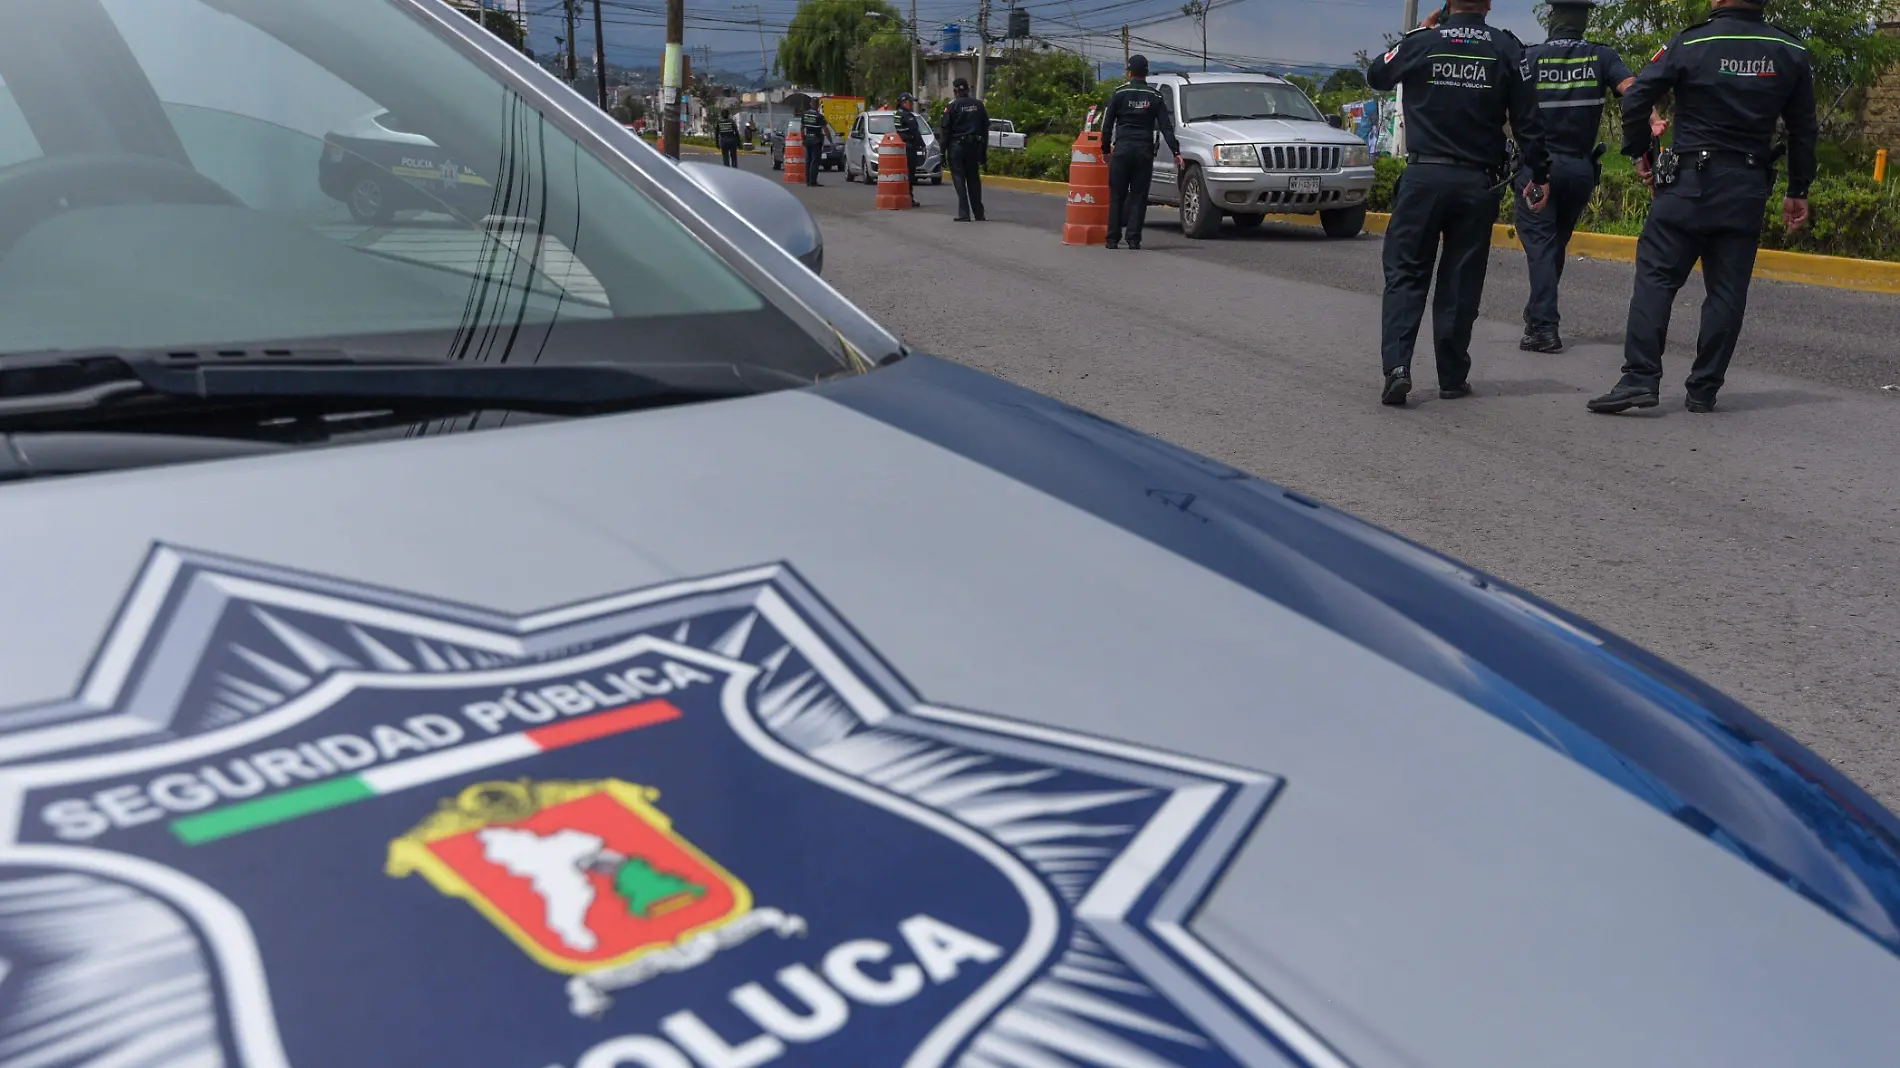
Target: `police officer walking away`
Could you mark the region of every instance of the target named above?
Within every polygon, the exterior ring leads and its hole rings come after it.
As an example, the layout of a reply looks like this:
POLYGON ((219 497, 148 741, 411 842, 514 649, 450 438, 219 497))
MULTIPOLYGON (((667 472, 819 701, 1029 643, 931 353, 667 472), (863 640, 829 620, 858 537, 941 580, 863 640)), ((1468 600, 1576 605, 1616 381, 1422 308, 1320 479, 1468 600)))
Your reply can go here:
POLYGON ((912 207, 919 207, 914 194, 918 168, 925 157, 925 146, 922 135, 921 125, 914 111, 914 98, 907 92, 900 95, 897 110, 894 117, 895 131, 905 146, 907 185, 912 207))
POLYGON ((1788 130, 1789 177, 1781 214, 1790 232, 1808 222, 1807 193, 1815 175, 1818 125, 1810 56, 1793 36, 1764 22, 1763 4, 1736 0, 1715 0, 1711 18, 1678 34, 1651 59, 1623 101, 1623 152, 1636 160, 1637 172, 1654 186, 1654 199, 1638 245, 1634 292, 1629 312, 1622 379, 1611 391, 1588 402, 1591 412, 1612 413, 1658 405, 1663 353, 1673 300, 1700 258, 1706 287, 1696 358, 1686 382, 1686 408, 1693 413, 1712 412, 1739 337, 1766 204, 1774 182, 1772 141, 1777 117, 1788 130), (1652 162, 1651 106, 1670 91, 1675 96, 1675 145, 1652 162))
POLYGON ((954 99, 946 106, 940 126, 940 140, 945 150, 953 184, 958 200, 957 221, 985 221, 981 184, 982 168, 987 160, 989 117, 983 103, 969 96, 970 85, 966 79, 959 77, 953 83, 954 99))
POLYGON ((1479 311, 1501 188, 1508 182, 1504 123, 1508 118, 1532 179, 1524 194, 1533 211, 1541 211, 1549 200, 1550 160, 1536 98, 1520 43, 1510 32, 1485 23, 1492 0, 1450 0, 1448 18, 1436 11, 1369 67, 1367 81, 1382 93, 1403 84, 1409 164, 1398 184, 1384 246, 1385 286, 1382 319, 1383 404, 1403 407, 1411 389, 1410 364, 1437 256, 1437 287, 1433 302, 1433 335, 1441 399, 1469 396, 1470 338, 1479 311))
POLYGON ((1117 249, 1125 231, 1130 250, 1140 250, 1156 149, 1154 137, 1158 129, 1175 158, 1178 173, 1183 165, 1172 119, 1159 92, 1147 83, 1148 60, 1138 53, 1127 60, 1128 81, 1115 90, 1102 117, 1102 149, 1109 162, 1109 213, 1105 248, 1117 249))
POLYGON ((806 159, 806 186, 819 187, 818 175, 821 168, 825 141, 825 133, 829 126, 822 112, 820 98, 812 98, 808 107, 801 117, 801 129, 806 159))
MULTIPOLYGON (((1584 40, 1591 11, 1598 0, 1550 0, 1547 41, 1524 49, 1535 87, 1551 158, 1549 207, 1536 212, 1520 197, 1515 204, 1516 225, 1527 256, 1531 293, 1524 312, 1525 333, 1520 349, 1552 354, 1563 350, 1559 329, 1558 296, 1569 240, 1600 179, 1600 159, 1606 148, 1597 138, 1606 94, 1626 94, 1635 79, 1614 48, 1584 40)), ((1519 191, 1532 183, 1527 169, 1518 176, 1519 191)))
POLYGON ((715 128, 716 141, 721 154, 722 165, 737 168, 740 143, 740 132, 737 123, 732 119, 730 109, 722 109, 715 128))

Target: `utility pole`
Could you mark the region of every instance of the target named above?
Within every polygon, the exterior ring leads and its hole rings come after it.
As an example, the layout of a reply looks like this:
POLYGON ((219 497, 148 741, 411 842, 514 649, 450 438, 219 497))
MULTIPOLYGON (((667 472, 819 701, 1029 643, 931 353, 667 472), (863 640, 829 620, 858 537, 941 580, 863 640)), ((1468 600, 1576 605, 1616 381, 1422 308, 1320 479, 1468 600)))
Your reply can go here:
POLYGON ((910 0, 910 70, 911 92, 914 97, 921 96, 921 85, 919 69, 920 37, 917 22, 918 17, 917 0, 910 0))
POLYGON ((1121 41, 1124 58, 1124 70, 1131 55, 1130 48, 1130 33, 1128 25, 1124 25, 1121 29, 1121 41))
POLYGON ((604 111, 608 108, 607 87, 607 74, 604 47, 604 29, 601 0, 593 0, 593 9, 595 40, 595 59, 597 70, 597 88, 598 106, 604 111))
POLYGON ((977 57, 975 95, 980 100, 984 98, 986 87, 985 73, 989 48, 989 24, 990 0, 980 0, 978 19, 978 37, 979 45, 977 57))
POLYGON ((733 4, 735 10, 752 9, 755 14, 755 21, 759 34, 761 62, 761 79, 760 84, 762 90, 770 75, 770 66, 767 59, 767 49, 761 5, 755 3, 733 4))
POLYGON ((1404 11, 1404 22, 1403 31, 1408 33, 1417 26, 1419 20, 1418 11, 1418 0, 1405 0, 1404 11))
POLYGON ((579 0, 565 0, 564 4, 566 24, 566 79, 571 86, 577 84, 576 33, 576 4, 579 0))
POLYGON ((684 0, 667 0, 666 41, 663 65, 662 99, 663 113, 661 127, 663 153, 678 161, 680 154, 680 127, 682 80, 682 61, 684 0))
POLYGON ((1206 0, 1191 0, 1182 6, 1181 10, 1184 15, 1195 18, 1199 21, 1202 39, 1203 72, 1207 71, 1208 67, 1207 24, 1208 8, 1206 0))

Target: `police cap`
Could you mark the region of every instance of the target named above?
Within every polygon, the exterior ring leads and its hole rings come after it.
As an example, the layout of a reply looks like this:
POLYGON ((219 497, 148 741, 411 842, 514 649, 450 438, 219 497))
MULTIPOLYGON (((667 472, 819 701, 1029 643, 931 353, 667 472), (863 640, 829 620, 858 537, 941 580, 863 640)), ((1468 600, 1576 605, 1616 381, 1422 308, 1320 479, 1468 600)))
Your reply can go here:
POLYGON ((970 88, 970 84, 966 78, 958 77, 952 83, 953 90, 962 91, 966 91, 970 88))
POLYGON ((1148 60, 1144 55, 1134 54, 1129 57, 1126 64, 1126 68, 1129 73, 1138 77, 1144 77, 1148 74, 1149 64, 1148 60))

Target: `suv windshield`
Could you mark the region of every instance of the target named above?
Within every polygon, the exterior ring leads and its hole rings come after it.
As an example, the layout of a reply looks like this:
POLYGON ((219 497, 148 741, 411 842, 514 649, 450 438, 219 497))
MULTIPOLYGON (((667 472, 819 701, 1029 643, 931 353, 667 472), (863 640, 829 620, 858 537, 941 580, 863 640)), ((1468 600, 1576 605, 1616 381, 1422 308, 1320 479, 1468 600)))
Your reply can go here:
POLYGON ((699 236, 493 72, 428 29, 423 13, 391 0, 18 0, 0 53, 0 355, 44 350, 210 348, 295 344, 486 362, 752 363, 806 382, 841 371, 848 361, 826 327, 774 288, 769 298, 699 236))
POLYGON ((1207 84, 1188 84, 1181 87, 1184 121, 1191 122, 1216 118, 1236 119, 1279 118, 1320 122, 1325 120, 1310 100, 1301 90, 1288 84, 1271 82, 1223 82, 1207 84))

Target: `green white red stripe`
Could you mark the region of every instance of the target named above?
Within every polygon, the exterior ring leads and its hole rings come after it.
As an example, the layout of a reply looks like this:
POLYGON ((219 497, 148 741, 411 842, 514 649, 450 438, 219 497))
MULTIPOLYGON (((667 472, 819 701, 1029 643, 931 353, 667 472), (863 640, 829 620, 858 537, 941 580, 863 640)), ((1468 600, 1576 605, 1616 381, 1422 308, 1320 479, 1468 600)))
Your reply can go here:
POLYGON ((553 750, 674 720, 683 713, 665 699, 594 712, 568 721, 472 743, 174 820, 169 829, 186 845, 197 845, 377 796, 381 796, 519 760, 553 750))

